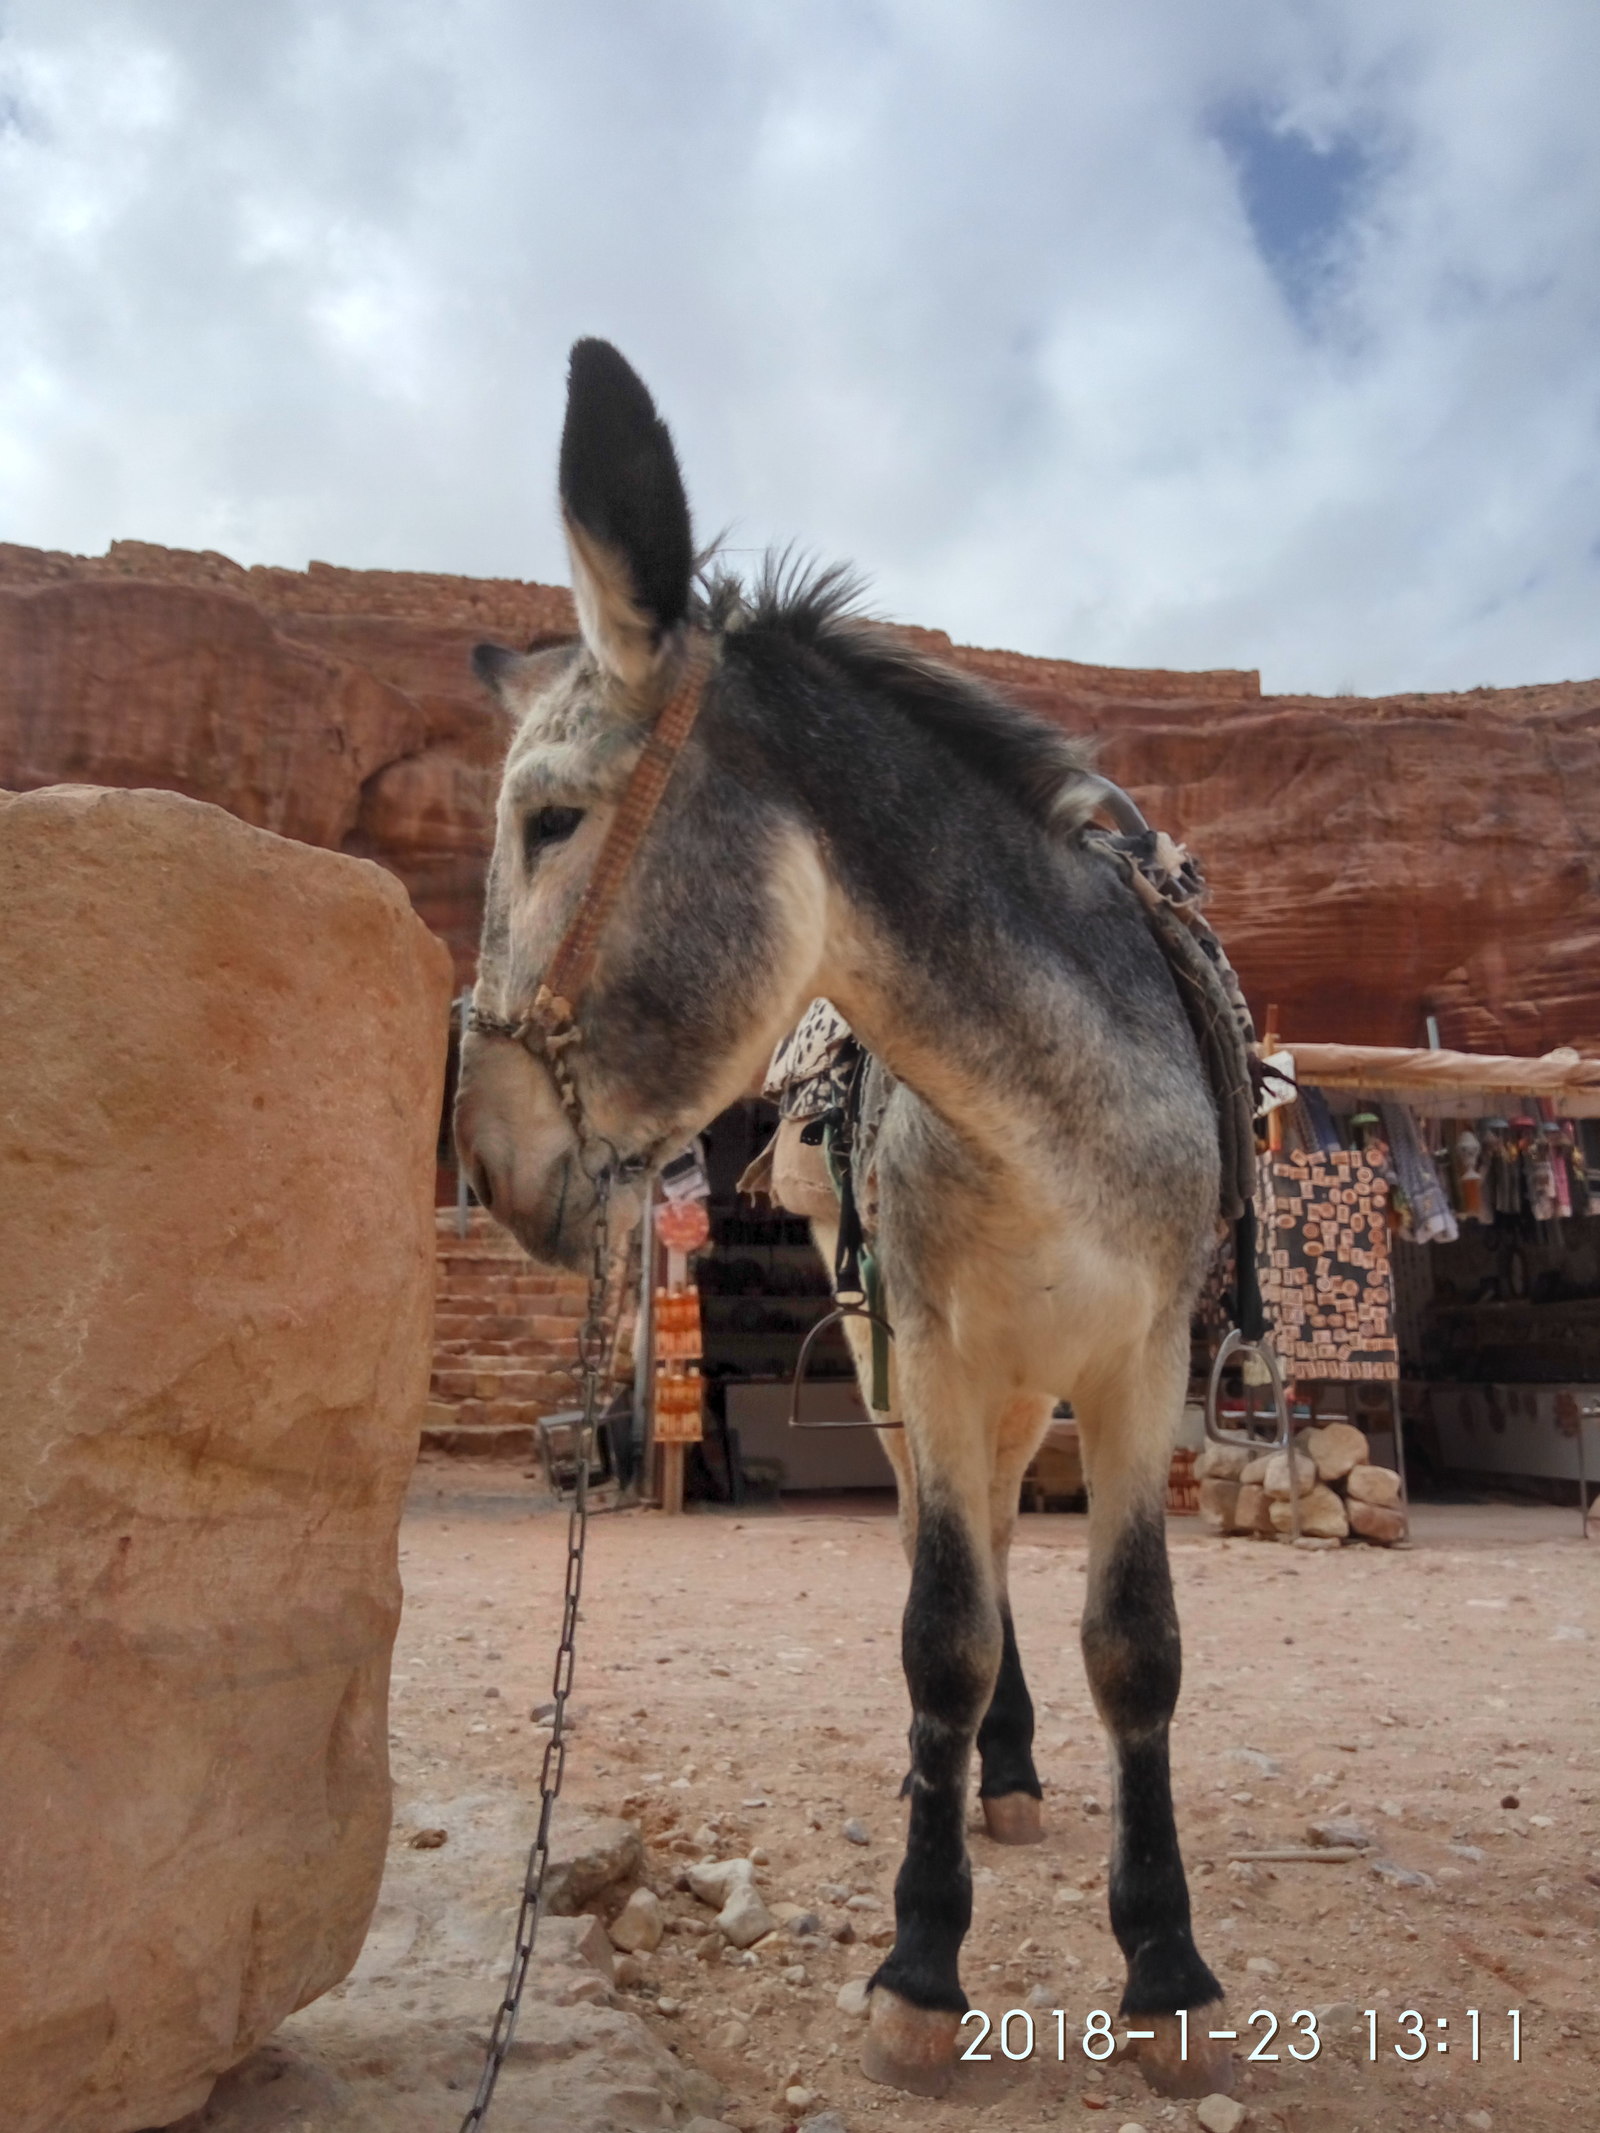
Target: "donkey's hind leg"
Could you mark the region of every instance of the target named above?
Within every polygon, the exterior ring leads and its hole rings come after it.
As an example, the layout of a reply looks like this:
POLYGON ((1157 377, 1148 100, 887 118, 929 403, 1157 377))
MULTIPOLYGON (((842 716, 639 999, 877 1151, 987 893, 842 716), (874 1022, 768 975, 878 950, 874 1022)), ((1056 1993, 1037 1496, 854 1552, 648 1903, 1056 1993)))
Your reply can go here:
POLYGON ((1181 1681, 1180 1639, 1167 1555, 1164 1511, 1172 1431, 1188 1370, 1186 1327, 1152 1343, 1146 1356, 1076 1396, 1090 1493, 1089 1584, 1081 1635, 1090 1688, 1111 1740, 1115 1799, 1109 1917, 1128 1966, 1120 2013, 1152 2035, 1140 2045, 1140 2066, 1151 2086, 1168 2095, 1199 2095, 1231 2087, 1232 2061, 1227 2044, 1211 2040, 1223 1991, 1196 1949, 1171 1796, 1168 1735, 1181 1681), (1188 2010, 1187 2039, 1176 2017, 1188 2010))
POLYGON ((980 1423, 957 1412, 945 1383, 936 1420, 908 1443, 917 1499, 911 1582, 903 1623, 902 1652, 912 1707, 909 1813, 905 1856, 895 1884, 896 1939, 872 1981, 869 2028, 861 2066, 869 2078, 918 2093, 942 2094, 953 2072, 959 2021, 969 2006, 959 1979, 959 1952, 971 1919, 972 1885, 965 1840, 967 1783, 977 1726, 992 1698, 1003 1642, 989 1547, 988 1461, 980 1423))
POLYGON ((1033 1760, 1034 1710, 1022 1669, 1008 1593, 1009 1553, 1016 1522, 1021 1478, 1047 1428, 1053 1401, 1027 1395, 1008 1403, 999 1420, 990 1485, 990 1535, 1002 1629, 1002 1653, 993 1696, 976 1736, 980 1762, 980 1799, 988 1836, 997 1843, 1016 1845, 1042 1840, 1041 1787, 1033 1760))

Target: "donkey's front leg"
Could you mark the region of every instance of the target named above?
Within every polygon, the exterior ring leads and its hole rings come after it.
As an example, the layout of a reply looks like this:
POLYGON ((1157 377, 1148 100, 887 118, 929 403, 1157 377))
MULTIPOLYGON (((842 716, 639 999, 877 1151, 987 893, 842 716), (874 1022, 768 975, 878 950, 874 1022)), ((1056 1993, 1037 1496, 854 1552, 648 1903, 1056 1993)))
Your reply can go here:
POLYGON ((1001 1626, 988 1550, 987 1476, 935 1469, 924 1447, 915 1454, 918 1503, 910 1590, 903 1622, 903 1661, 913 1709, 907 1847, 895 1887, 896 1936, 892 1951, 874 1975, 862 2070, 871 2079, 921 2094, 940 2095, 952 2078, 959 2021, 969 2005, 959 1980, 959 1952, 971 1918, 972 1883, 965 1842, 966 1794, 975 1733, 993 1691, 1001 1653, 1001 1626))
POLYGON ((1083 1415, 1090 1495, 1090 1584, 1080 1631, 1090 1687, 1110 1737, 1115 1795, 1109 1917, 1128 1966, 1120 2010, 1131 2028, 1154 2032, 1139 2048, 1140 2067, 1151 2086, 1168 2095, 1199 2095, 1232 2087, 1232 2058, 1228 2045, 1209 2036, 1220 2020, 1221 1986, 1197 1951, 1173 1811, 1167 1738, 1181 1680, 1180 1638, 1166 1548, 1164 1508, 1171 1431, 1165 1401, 1140 1401, 1111 1410, 1096 1401, 1083 1415), (1176 2018, 1187 2009, 1186 2029, 1176 2018))

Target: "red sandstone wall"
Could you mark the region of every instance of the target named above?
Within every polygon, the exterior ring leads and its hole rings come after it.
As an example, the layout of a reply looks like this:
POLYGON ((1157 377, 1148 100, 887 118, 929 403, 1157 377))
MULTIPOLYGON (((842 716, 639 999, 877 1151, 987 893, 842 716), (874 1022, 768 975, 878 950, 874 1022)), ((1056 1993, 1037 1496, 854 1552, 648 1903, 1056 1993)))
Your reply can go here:
MULTIPOLYGON (((951 645, 938 631, 915 634, 1065 725, 1098 736, 1105 770, 1136 793, 1150 818, 1196 846, 1215 886, 1213 913, 1260 1015, 1276 1001, 1282 1030, 1297 1037, 1411 1044, 1431 1009, 1448 1044, 1530 1053, 1564 1042, 1600 1050, 1600 681, 1451 695, 1356 699, 1261 696, 1257 675, 1108 669, 951 645)), ((122 541, 95 559, 0 545, 0 787, 23 789, 67 779, 176 788, 295 837, 376 858, 401 876, 425 920, 450 943, 461 981, 470 976, 503 729, 467 667, 471 644, 486 636, 513 644, 572 628, 569 595, 550 586, 402 573, 242 568, 225 558, 122 541)))

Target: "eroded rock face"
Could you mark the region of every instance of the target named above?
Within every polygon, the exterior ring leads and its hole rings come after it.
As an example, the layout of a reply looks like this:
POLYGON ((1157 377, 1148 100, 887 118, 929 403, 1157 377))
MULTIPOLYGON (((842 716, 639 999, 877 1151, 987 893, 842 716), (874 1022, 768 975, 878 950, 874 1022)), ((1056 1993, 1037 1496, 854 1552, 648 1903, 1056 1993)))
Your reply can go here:
MULTIPOLYGON (((1255 673, 1119 670, 952 645, 940 631, 912 630, 911 636, 1098 743, 1102 768, 1132 791, 1151 820, 1195 847, 1214 886, 1212 913, 1259 1017, 1277 1003, 1282 1035, 1414 1045, 1433 1011, 1447 1046, 1514 1053, 1600 1045, 1600 681, 1377 699, 1262 696, 1255 673)), ((378 859, 403 879, 424 919, 451 945, 460 982, 471 976, 504 727, 469 673, 470 645, 482 636, 517 645, 573 631, 568 594, 542 585, 381 572, 244 569, 225 558, 119 541, 103 557, 80 558, 0 545, 0 783, 23 787, 70 777, 189 790, 272 827, 378 859)))
POLYGON ((0 798, 0 1554, 0 2094, 7 2133, 123 2133, 176 2120, 288 2013, 332 1986, 355 1961, 377 1892, 389 1823, 386 1689, 399 1601, 395 1534, 427 1390, 433 1277, 433 1165, 449 962, 382 871, 278 838, 176 794, 59 788, 0 798))

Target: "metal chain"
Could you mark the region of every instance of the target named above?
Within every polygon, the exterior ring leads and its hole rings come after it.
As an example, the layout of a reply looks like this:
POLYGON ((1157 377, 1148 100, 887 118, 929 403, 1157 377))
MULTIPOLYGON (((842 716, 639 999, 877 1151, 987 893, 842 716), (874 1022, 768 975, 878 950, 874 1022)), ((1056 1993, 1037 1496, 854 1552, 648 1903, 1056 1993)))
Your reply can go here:
POLYGON ((495 2016, 476 2093, 460 2133, 477 2133, 484 2126, 502 2067, 511 2045, 542 1913, 542 1889, 550 1857, 552 1813, 561 1790, 566 1752, 565 1718, 575 1665, 575 1646, 588 1522, 588 1475, 609 1341, 606 1309, 610 1269, 610 1171, 602 1168, 594 1180, 596 1193, 594 1244, 588 1283, 586 1313, 578 1334, 578 1356, 583 1375, 583 1405, 577 1440, 574 1493, 569 1516, 563 1613, 554 1669, 552 1731, 545 1748, 540 1783, 540 1818, 527 1863, 512 1955, 505 1990, 495 2016))

